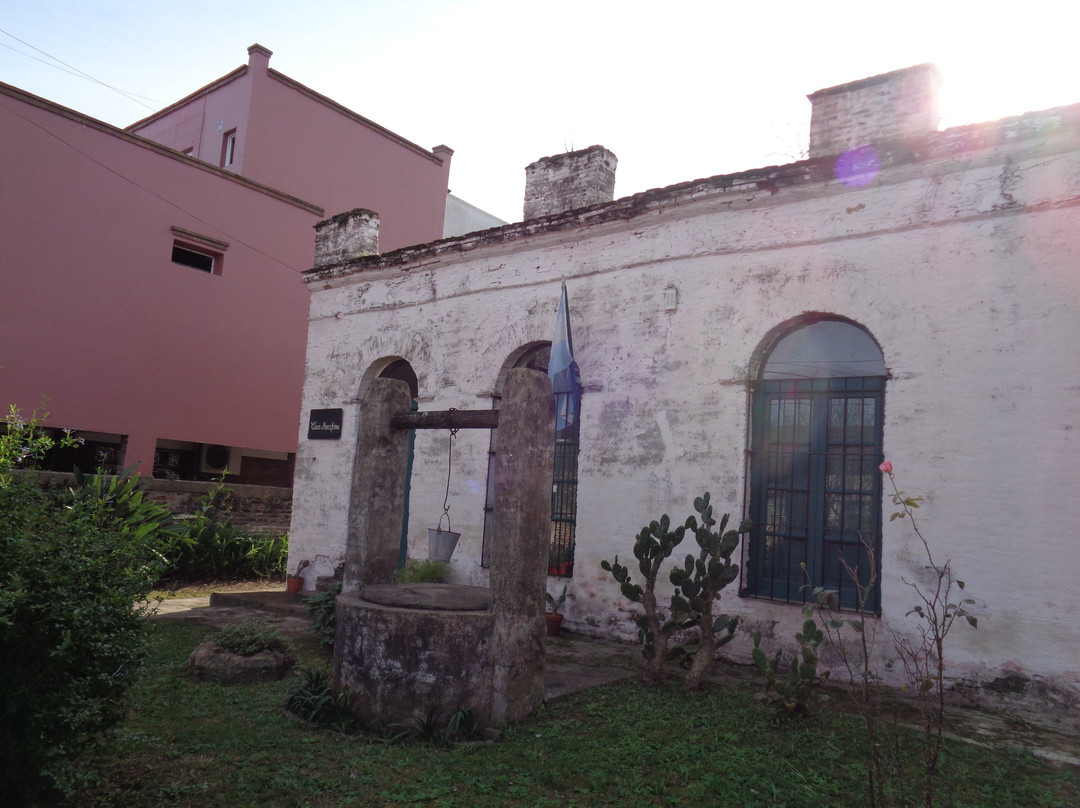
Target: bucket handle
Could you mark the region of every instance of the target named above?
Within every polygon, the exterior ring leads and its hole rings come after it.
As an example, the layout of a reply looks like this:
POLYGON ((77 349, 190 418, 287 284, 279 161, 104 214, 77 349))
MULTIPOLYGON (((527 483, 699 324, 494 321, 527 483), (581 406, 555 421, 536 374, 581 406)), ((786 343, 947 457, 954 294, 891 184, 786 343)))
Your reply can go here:
POLYGON ((445 532, 452 532, 451 524, 449 514, 447 509, 440 518, 438 523, 437 530, 442 533, 442 522, 445 517, 447 528, 445 532))

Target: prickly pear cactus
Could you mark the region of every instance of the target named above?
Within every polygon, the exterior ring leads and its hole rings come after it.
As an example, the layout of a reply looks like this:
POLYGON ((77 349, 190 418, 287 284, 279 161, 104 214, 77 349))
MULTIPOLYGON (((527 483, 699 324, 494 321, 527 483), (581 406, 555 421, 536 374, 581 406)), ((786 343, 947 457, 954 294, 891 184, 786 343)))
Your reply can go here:
POLYGON ((659 521, 653 521, 642 529, 636 537, 633 550, 644 585, 634 583, 630 576, 628 567, 620 564, 617 555, 613 562, 601 561, 601 567, 612 575, 619 584, 622 594, 633 602, 642 604, 644 612, 636 621, 646 663, 645 679, 658 682, 662 675, 669 637, 678 624, 663 617, 658 610, 655 593, 655 585, 662 565, 670 556, 676 546, 683 540, 687 526, 683 525, 671 530, 670 518, 665 513, 659 521))
POLYGON ((765 676, 767 695, 782 711, 792 716, 803 717, 810 715, 817 688, 829 677, 829 671, 818 671, 817 667, 821 648, 826 644, 827 639, 807 609, 803 630, 795 635, 800 651, 798 656, 792 656, 786 677, 782 672, 782 651, 777 651, 773 657, 768 657, 760 647, 761 633, 755 631, 754 638, 753 661, 765 676))
POLYGON ((700 549, 697 558, 688 553, 682 566, 671 570, 670 579, 676 589, 671 601, 671 620, 684 628, 696 628, 695 637, 673 649, 669 656, 679 655, 692 657, 686 679, 687 687, 692 690, 700 689, 705 674, 712 663, 717 650, 732 639, 739 619, 725 614, 714 617, 714 606, 722 590, 738 578, 739 568, 731 559, 740 542, 740 537, 751 529, 751 523, 744 519, 737 529, 726 530, 731 515, 723 514, 716 530, 711 529, 716 526, 709 493, 694 499, 694 507, 701 518, 700 525, 694 515, 687 518, 686 527, 692 531, 700 549))

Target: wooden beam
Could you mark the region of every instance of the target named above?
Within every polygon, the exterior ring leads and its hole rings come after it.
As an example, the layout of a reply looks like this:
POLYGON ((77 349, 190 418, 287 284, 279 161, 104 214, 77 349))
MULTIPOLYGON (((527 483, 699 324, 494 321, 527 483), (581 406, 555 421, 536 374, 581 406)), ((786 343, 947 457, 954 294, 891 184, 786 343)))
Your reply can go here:
POLYGON ((407 412, 394 414, 391 422, 394 429, 493 429, 498 427, 499 419, 499 410, 462 410, 407 412))

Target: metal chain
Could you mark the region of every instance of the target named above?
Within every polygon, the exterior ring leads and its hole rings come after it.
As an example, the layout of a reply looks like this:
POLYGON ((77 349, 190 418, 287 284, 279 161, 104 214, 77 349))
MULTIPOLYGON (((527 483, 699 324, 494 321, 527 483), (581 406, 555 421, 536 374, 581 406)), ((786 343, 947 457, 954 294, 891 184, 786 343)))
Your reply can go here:
MULTIPOLYGON (((448 503, 449 491, 452 468, 452 456, 453 440, 459 430, 455 428, 450 428, 450 439, 448 445, 448 464, 446 488, 444 497, 443 510, 443 514, 440 518, 437 529, 442 530, 442 519, 445 517, 447 524, 447 532, 452 532, 452 530, 449 512, 450 507, 448 503)), ((450 408, 449 412, 455 412, 457 408, 450 408)))

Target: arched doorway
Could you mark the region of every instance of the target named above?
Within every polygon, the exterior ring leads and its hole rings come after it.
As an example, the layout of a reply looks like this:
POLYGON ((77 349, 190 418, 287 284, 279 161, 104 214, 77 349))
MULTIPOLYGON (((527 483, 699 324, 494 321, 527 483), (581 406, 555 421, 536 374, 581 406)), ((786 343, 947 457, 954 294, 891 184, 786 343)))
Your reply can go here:
MULTIPOLYGON (((570 578, 573 572, 576 538, 577 493, 578 487, 579 418, 557 417, 555 452, 553 467, 551 510, 551 540, 549 550, 549 574, 570 578)), ((527 368, 547 373, 551 355, 551 342, 539 342, 524 348, 505 365, 499 377, 514 368, 527 368)), ((494 449, 497 431, 493 429, 489 454, 482 557, 482 563, 487 566, 492 536, 492 515, 495 499, 495 492, 492 484, 495 458, 494 449)), ((581 389, 568 393, 554 393, 556 413, 580 412, 581 389)), ((493 399, 493 406, 498 408, 499 398, 498 393, 493 399)), ((499 378, 500 390, 503 378, 499 378)))
MULTIPOLYGON (((857 587, 844 565, 857 572, 863 587, 879 579, 880 565, 882 427, 886 370, 881 349, 867 331, 855 323, 835 317, 819 316, 780 330, 763 349, 759 377, 753 390, 750 517, 753 521, 745 582, 746 594, 786 602, 806 602, 814 586, 837 591, 842 608, 858 606, 857 587)), ((880 609, 879 587, 874 585, 865 606, 873 612, 880 609)))

